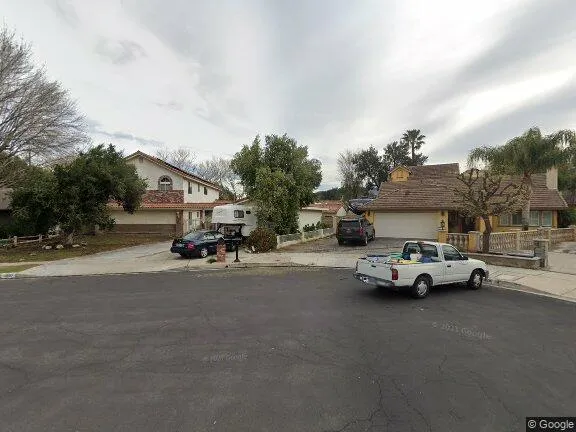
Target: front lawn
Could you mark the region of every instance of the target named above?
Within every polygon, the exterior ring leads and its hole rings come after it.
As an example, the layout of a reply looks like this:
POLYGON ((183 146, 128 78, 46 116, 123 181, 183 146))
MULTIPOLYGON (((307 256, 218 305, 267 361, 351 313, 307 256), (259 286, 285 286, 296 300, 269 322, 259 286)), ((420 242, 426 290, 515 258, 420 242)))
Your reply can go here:
MULTIPOLYGON (((172 238, 168 236, 159 234, 131 234, 109 233, 102 233, 96 236, 88 235, 75 237, 74 242, 82 246, 75 248, 67 248, 58 250, 53 247, 51 250, 44 250, 39 243, 22 244, 14 248, 10 248, 4 247, 0 248, 0 262, 9 263, 27 262, 50 261, 87 255, 133 246, 158 242, 167 241, 172 238)), ((49 245, 55 246, 59 241, 56 237, 42 243, 42 246, 49 245)), ((4 271, 0 267, 0 273, 4 271)), ((62 238, 59 242, 63 242, 62 238)))
POLYGON ((23 271, 36 266, 35 264, 16 264, 14 265, 0 266, 0 274, 5 273, 15 273, 23 271))

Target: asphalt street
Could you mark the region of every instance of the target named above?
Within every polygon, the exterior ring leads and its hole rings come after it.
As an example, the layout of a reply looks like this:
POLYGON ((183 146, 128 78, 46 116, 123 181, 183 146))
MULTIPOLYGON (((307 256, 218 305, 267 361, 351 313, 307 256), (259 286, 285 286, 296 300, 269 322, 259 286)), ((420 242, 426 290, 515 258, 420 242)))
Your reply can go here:
POLYGON ((576 305, 523 293, 490 288, 472 292, 463 287, 439 287, 426 299, 417 301, 401 294, 367 287, 351 278, 351 272, 329 269, 256 269, 219 272, 179 272, 117 276, 96 276, 0 281, 0 432, 49 431, 151 431, 442 431, 525 431, 525 416, 576 416, 576 305))

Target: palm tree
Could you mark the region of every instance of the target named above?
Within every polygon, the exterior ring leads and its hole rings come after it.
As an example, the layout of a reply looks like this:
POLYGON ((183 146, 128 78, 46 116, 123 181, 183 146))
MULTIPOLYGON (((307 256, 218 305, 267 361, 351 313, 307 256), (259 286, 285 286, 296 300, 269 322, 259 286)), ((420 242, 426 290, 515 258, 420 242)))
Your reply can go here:
POLYGON ((427 161, 428 157, 421 154, 417 153, 425 142, 424 140, 426 137, 422 135, 420 129, 411 129, 413 130, 408 130, 402 135, 401 141, 409 146, 411 155, 410 165, 414 166, 417 165, 423 165, 427 161))
POLYGON ((410 165, 410 158, 408 155, 409 150, 409 146, 407 142, 401 141, 394 141, 386 145, 384 149, 384 154, 383 159, 385 164, 391 169, 393 169, 399 166, 406 166, 410 165))
POLYGON ((566 145, 576 142, 574 131, 562 130, 550 135, 543 135, 538 127, 532 127, 521 135, 510 140, 505 145, 498 147, 482 147, 471 150, 468 160, 469 165, 479 162, 485 163, 488 169, 497 174, 520 175, 527 187, 528 199, 522 211, 522 222, 524 231, 528 229, 530 216, 530 199, 532 192, 532 175, 544 172, 566 161, 567 153, 565 149, 566 145))

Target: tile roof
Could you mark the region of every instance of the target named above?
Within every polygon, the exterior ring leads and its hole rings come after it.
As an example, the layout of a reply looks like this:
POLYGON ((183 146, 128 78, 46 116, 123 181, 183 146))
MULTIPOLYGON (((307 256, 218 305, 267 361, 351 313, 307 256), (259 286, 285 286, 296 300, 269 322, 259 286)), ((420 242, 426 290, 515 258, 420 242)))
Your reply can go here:
POLYGON ((343 207, 343 205, 341 201, 337 200, 326 200, 328 201, 317 202, 309 205, 308 208, 317 209, 323 209, 321 210, 327 213, 337 213, 339 209, 343 207))
POLYGON ((407 169, 410 173, 410 179, 426 178, 427 179, 431 177, 443 177, 455 175, 458 175, 460 171, 458 163, 451 163, 447 164, 426 165, 418 166, 412 166, 402 167, 407 169))
MULTIPOLYGON (((411 173, 409 180, 402 182, 382 182, 377 198, 363 208, 369 210, 453 210, 458 210, 457 197, 454 190, 462 184, 457 178, 459 171, 458 164, 443 164, 414 167, 406 167, 411 173)), ((537 174, 532 176, 533 180, 533 190, 531 200, 531 208, 538 210, 550 210, 566 208, 566 204, 558 191, 546 188, 546 174, 537 174)))
POLYGON ((566 202, 558 190, 552 189, 548 189, 546 185, 546 173, 532 175, 533 189, 530 204, 531 209, 538 210, 558 210, 567 208, 566 202))
MULTIPOLYGON (((231 203, 231 201, 217 201, 209 203, 143 203, 140 208, 141 209, 171 210, 212 210, 215 206, 227 204, 231 203)), ((120 209, 123 207, 117 203, 109 203, 109 208, 114 209, 120 209)))
POLYGON ((134 153, 130 155, 125 158, 126 160, 131 159, 138 156, 144 157, 150 161, 166 168, 179 174, 188 179, 194 180, 198 182, 211 187, 221 192, 221 187, 218 185, 189 172, 181 169, 165 161, 154 156, 149 155, 139 150, 134 153))
POLYGON ((147 190, 144 194, 142 198, 142 203, 151 204, 165 204, 184 203, 184 190, 172 190, 168 191, 152 190, 147 190))
MULTIPOLYGON (((226 200, 217 200, 213 202, 191 203, 184 203, 184 191, 182 190, 161 191, 157 190, 147 190, 143 196, 142 203, 140 208, 145 209, 168 209, 172 210, 185 209, 192 209, 199 210, 212 209, 216 206, 232 203, 232 201, 226 200)), ((110 208, 122 208, 117 202, 112 202, 108 204, 110 208)))

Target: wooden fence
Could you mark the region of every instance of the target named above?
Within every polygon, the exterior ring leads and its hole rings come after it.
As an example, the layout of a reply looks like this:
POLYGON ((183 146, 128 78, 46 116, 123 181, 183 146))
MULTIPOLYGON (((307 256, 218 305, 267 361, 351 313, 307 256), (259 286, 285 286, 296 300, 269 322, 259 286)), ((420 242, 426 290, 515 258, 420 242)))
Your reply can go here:
POLYGON ((16 246, 24 244, 34 243, 38 243, 60 236, 57 234, 52 234, 44 235, 40 234, 35 236, 15 236, 5 239, 0 239, 0 245, 5 246, 10 246, 8 245, 16 246))

